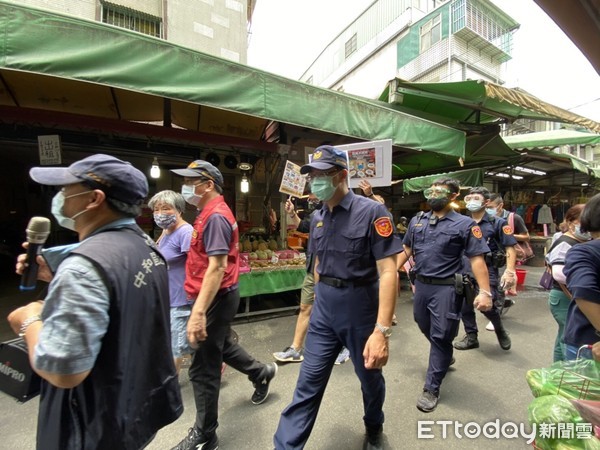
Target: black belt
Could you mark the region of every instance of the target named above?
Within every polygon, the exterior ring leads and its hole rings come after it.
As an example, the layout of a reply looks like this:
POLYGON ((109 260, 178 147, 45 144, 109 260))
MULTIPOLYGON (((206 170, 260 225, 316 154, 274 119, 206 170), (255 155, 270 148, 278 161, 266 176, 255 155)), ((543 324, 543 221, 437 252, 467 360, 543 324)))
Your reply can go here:
POLYGON ((370 285, 376 283, 378 279, 365 279, 345 280, 337 278, 324 276, 319 276, 319 281, 330 286, 338 288, 347 287, 352 287, 370 285))
POLYGON ((426 284, 437 285, 455 285, 455 277, 445 278, 439 278, 427 277, 417 274, 416 279, 421 282, 426 284))

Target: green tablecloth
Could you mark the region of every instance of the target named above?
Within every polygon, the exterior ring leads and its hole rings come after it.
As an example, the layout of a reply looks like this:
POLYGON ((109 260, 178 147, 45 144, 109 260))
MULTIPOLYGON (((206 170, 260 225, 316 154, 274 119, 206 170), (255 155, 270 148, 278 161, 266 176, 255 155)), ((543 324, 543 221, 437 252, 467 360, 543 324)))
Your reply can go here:
POLYGON ((239 279, 239 287, 240 297, 247 297, 256 295, 282 292, 301 288, 306 274, 306 269, 303 265, 295 269, 264 271, 253 271, 246 273, 240 274, 239 279))

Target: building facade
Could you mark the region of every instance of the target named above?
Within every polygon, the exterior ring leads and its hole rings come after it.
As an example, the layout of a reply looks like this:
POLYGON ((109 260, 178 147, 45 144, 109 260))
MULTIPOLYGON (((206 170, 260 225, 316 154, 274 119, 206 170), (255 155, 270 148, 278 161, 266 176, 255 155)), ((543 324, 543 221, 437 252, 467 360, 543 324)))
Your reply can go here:
POLYGON ((255 0, 115 0, 111 2, 103 0, 7 0, 13 3, 25 6, 29 6, 100 22, 160 38, 178 45, 244 64, 247 63, 248 31, 255 0))
POLYGON ((389 80, 398 77, 408 81, 441 82, 461 81, 469 79, 482 79, 502 84, 503 64, 511 58, 512 35, 519 25, 511 18, 487 0, 377 0, 330 43, 302 76, 301 80, 313 84, 375 99, 389 80))

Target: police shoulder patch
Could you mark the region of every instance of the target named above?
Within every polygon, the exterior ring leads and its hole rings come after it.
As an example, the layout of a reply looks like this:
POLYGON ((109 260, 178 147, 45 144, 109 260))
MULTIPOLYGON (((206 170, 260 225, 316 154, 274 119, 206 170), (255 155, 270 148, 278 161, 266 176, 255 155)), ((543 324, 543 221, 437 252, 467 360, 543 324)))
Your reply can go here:
POLYGON ((317 222, 316 227, 318 228, 323 226, 323 222, 322 221, 318 221, 320 222, 317 222))
POLYGON ((477 239, 481 239, 482 237, 482 232, 480 227, 478 226, 473 226, 471 229, 472 233, 477 239))
POLYGON ((380 217, 374 221, 375 230, 380 236, 385 237, 389 237, 393 232, 393 225, 389 217, 380 217))
POLYGON ((504 234, 508 235, 512 235, 513 233, 513 232, 512 228, 508 225, 504 226, 503 226, 502 230, 504 234))

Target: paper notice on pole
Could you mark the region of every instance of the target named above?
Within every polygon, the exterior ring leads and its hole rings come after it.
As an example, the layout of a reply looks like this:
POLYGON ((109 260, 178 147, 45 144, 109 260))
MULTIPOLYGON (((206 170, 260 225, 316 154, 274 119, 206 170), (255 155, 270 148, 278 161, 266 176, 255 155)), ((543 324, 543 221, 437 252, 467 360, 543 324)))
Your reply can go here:
POLYGON ((285 194, 297 197, 302 197, 307 178, 300 173, 301 166, 298 165, 290 161, 287 161, 284 171, 279 191, 285 194))

